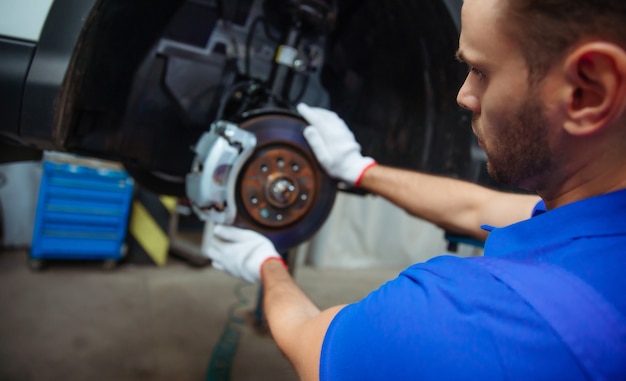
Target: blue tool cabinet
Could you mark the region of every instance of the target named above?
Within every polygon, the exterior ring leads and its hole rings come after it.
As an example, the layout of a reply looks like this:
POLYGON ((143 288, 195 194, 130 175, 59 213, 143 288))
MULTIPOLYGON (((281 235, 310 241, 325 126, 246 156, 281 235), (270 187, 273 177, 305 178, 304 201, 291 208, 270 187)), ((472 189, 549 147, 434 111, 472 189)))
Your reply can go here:
POLYGON ((44 160, 29 261, 33 267, 40 267, 44 260, 52 259, 102 260, 110 262, 120 260, 124 254, 124 245, 134 184, 132 178, 122 168, 100 168, 64 162, 62 163, 44 160))

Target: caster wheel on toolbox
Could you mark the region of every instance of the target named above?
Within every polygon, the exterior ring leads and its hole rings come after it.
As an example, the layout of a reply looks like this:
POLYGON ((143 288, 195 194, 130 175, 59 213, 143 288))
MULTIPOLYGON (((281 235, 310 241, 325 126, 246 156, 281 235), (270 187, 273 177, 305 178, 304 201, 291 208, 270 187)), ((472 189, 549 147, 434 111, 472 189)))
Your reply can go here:
POLYGON ((46 266, 46 264, 45 260, 41 259, 29 258, 28 263, 28 267, 32 270, 39 271, 43 270, 46 266))
POLYGON ((117 268, 117 260, 113 259, 108 259, 103 261, 102 268, 107 271, 111 271, 117 268))

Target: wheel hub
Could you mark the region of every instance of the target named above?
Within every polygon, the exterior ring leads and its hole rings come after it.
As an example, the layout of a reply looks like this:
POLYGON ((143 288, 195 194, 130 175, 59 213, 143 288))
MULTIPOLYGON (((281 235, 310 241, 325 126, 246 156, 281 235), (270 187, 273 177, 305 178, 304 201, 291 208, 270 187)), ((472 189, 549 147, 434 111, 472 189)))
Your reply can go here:
POLYGON ((246 211, 257 224, 273 228, 283 227, 296 222, 301 218, 311 209, 315 182, 313 171, 309 162, 291 147, 280 148, 276 147, 271 147, 259 152, 251 161, 242 175, 241 188, 241 197, 246 211))

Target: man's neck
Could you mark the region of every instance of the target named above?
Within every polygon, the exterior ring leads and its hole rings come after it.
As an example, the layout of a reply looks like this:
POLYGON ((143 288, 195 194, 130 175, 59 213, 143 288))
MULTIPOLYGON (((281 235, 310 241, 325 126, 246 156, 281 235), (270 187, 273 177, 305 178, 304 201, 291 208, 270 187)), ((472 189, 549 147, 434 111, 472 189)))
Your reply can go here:
POLYGON ((623 163, 616 161, 602 164, 601 160, 589 162, 576 170, 574 175, 566 178, 551 189, 549 187, 537 192, 543 198, 548 210, 552 209, 577 201, 596 196, 609 193, 623 189, 626 189, 626 158, 623 163))

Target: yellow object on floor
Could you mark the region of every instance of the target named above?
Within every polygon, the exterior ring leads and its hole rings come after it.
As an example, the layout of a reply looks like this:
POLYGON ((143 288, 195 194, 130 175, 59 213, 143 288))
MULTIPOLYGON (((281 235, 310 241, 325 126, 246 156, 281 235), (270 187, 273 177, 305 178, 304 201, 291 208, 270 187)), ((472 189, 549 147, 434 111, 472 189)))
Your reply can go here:
POLYGON ((168 228, 171 215, 177 204, 177 198, 173 196, 165 196, 156 194, 140 188, 136 193, 133 201, 131 215, 129 225, 129 254, 128 261, 132 263, 153 263, 159 266, 164 266, 167 262, 167 258, 169 250, 169 243, 168 228))

